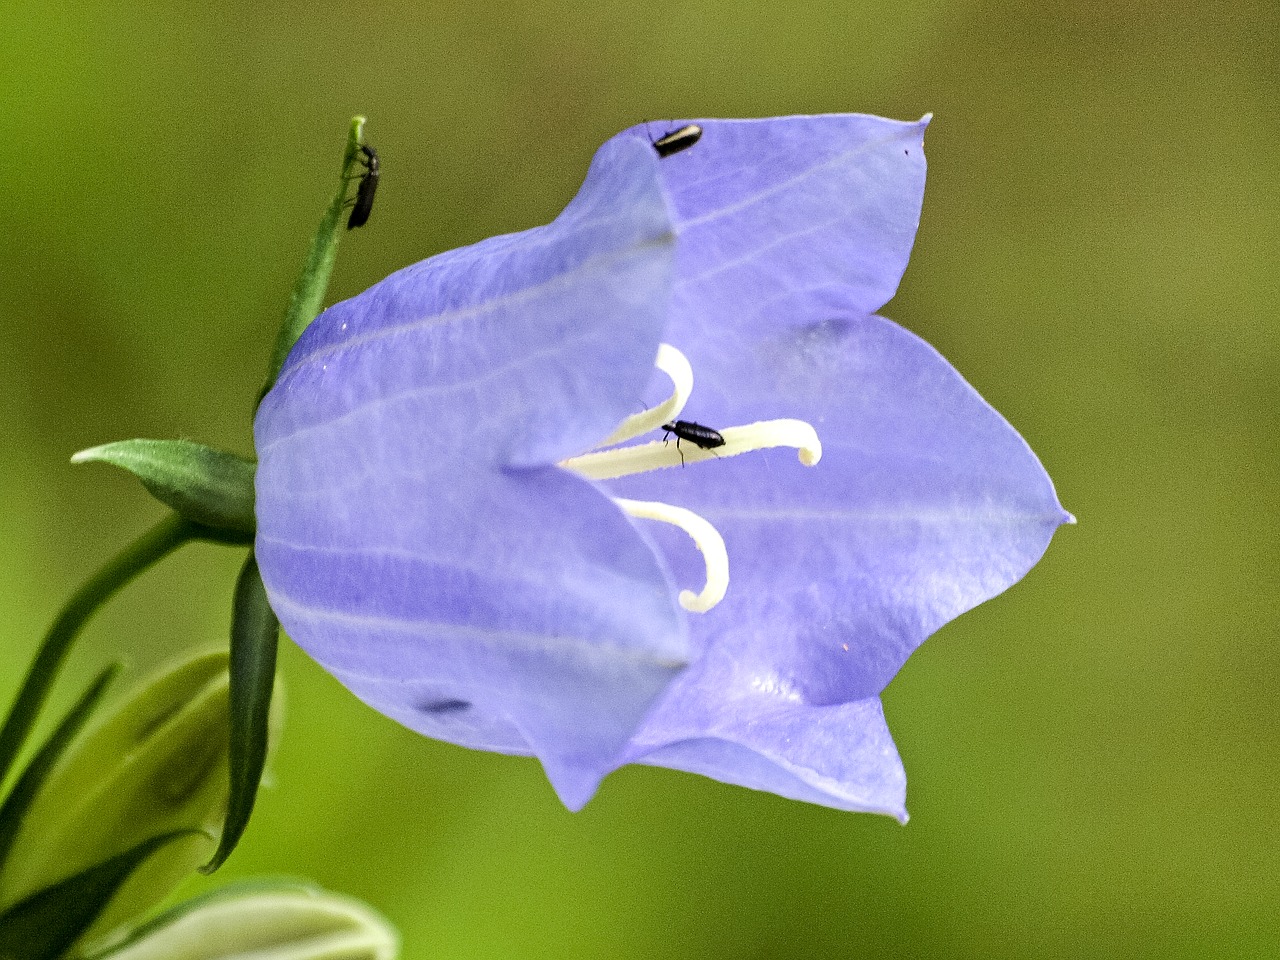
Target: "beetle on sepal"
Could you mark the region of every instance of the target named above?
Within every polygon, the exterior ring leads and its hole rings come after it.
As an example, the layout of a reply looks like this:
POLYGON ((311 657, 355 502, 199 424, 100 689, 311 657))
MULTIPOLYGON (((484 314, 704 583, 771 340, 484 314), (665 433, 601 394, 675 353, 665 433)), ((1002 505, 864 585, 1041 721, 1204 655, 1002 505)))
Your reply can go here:
POLYGON ((360 227, 367 223, 372 210, 376 192, 380 179, 380 162, 376 150, 367 144, 362 144, 359 149, 362 156, 361 162, 365 168, 365 173, 361 175, 353 207, 347 223, 348 230, 360 227))

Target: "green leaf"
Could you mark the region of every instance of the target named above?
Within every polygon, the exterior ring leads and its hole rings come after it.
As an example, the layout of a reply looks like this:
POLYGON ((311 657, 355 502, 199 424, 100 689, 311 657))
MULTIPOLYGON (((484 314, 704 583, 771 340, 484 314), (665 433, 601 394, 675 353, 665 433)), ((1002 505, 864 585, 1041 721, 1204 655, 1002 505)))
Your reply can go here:
POLYGON ((133 933, 126 941, 94 956, 90 960, 205 960, 231 960, 252 957, 256 960, 393 960, 398 954, 398 937, 393 926, 363 903, 307 885, 274 881, 251 881, 237 884, 181 904, 133 933))
POLYGON ((144 861, 163 846, 185 835, 189 831, 176 831, 149 838, 131 848, 37 892, 0 914, 0 958, 7 960, 56 960, 93 924, 121 886, 144 861))
POLYGON ((120 664, 112 664, 99 674, 27 766, 0 807, 0 873, 16 839, 25 817, 52 770, 89 717, 109 684, 119 672, 120 664))
POLYGON ((125 850, 147 837, 173 830, 196 831, 157 854, 122 887, 117 898, 98 920, 92 935, 100 934, 150 909, 209 857, 228 802, 227 737, 230 698, 227 653, 198 654, 142 684, 68 750, 31 805, 0 880, 0 906, 9 905, 67 876, 125 850))
POLYGON ((358 164, 365 116, 354 116, 350 122, 337 189, 318 226, 302 270, 294 286, 284 320, 278 333, 267 378, 260 395, 264 396, 274 384, 289 352, 300 336, 320 311, 336 257, 338 241, 344 233, 343 212, 352 175, 358 164))
POLYGON ((235 848, 250 818, 265 763, 269 738, 268 724, 274 682, 279 631, 279 622, 270 606, 254 555, 250 552, 237 582, 233 603, 231 638, 230 778, 231 792, 227 815, 218 850, 201 871, 210 874, 221 865, 235 848))
POLYGON ((230 532, 250 541, 255 531, 254 504, 254 475, 256 466, 252 461, 190 441, 134 439, 110 443, 79 452, 71 458, 72 463, 102 462, 111 464, 133 473, 156 498, 190 521, 217 530, 230 532))

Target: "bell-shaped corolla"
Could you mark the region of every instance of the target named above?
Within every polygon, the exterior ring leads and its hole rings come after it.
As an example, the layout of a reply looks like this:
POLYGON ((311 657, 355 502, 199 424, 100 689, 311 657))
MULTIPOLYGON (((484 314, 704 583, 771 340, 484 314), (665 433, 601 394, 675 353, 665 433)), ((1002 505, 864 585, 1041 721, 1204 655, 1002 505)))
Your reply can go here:
POLYGON ((272 605, 291 636, 365 702, 420 733, 472 747, 538 757, 565 804, 577 810, 609 771, 628 761, 663 765, 834 807, 904 816, 905 778, 878 697, 915 647, 948 620, 1009 587, 1038 560, 1065 514, 1041 465, 1020 436, 926 342, 874 313, 895 293, 916 234, 924 191, 924 126, 858 114, 737 121, 697 120, 625 131, 601 146, 578 195, 552 224, 432 257, 323 312, 301 338, 256 416, 258 559, 272 605))

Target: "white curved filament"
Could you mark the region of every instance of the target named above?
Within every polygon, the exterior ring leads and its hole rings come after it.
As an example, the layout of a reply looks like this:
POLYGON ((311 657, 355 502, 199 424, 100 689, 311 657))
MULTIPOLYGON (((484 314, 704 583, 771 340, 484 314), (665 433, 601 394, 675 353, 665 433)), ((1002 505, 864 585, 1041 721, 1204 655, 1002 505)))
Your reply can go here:
POLYGON ((727 590, 729 578, 729 567, 727 551, 722 537, 712 524, 699 515, 686 509, 660 502, 632 500, 614 497, 614 502, 630 516, 667 523, 680 528, 691 537, 703 558, 706 571, 706 584, 698 594, 686 589, 680 592, 678 599, 682 607, 692 612, 707 612, 722 600, 727 590))
POLYGON ((685 406, 693 387, 693 373, 690 363, 683 353, 669 344, 661 343, 654 364, 672 380, 673 392, 667 400, 650 410, 627 417, 611 435, 601 442, 600 447, 614 446, 658 428, 676 418, 685 406))

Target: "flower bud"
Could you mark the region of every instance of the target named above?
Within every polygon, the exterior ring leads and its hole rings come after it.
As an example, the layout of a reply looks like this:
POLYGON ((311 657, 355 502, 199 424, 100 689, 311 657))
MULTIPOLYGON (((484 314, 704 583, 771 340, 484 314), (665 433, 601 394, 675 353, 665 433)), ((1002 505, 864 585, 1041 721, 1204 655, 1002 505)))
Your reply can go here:
POLYGON ((93 960, 228 960, 253 956, 254 960, 393 960, 399 953, 398 935, 388 922, 362 903, 312 887, 272 882, 248 882, 181 904, 140 929, 122 943, 94 955, 93 960))
POLYGON ((42 786, 26 815, 0 882, 0 909, 159 834, 182 830, 197 831, 158 850, 132 874, 88 933, 92 938, 149 909, 210 855, 222 823, 228 796, 228 659, 225 652, 199 654, 141 684, 116 710, 73 744, 42 786))

